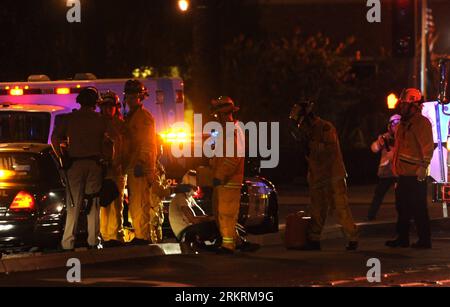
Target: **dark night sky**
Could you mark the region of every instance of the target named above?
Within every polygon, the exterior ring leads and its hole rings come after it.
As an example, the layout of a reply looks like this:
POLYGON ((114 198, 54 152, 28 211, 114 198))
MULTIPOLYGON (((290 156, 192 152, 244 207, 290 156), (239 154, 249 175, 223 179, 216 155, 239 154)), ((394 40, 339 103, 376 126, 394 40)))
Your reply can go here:
MULTIPOLYGON (((64 0, 37 0, 29 1, 3 0, 0 9, 0 24, 2 31, 0 59, 2 66, 0 73, 0 81, 24 80, 29 74, 44 73, 50 75, 52 79, 69 77, 80 71, 91 71, 102 77, 116 77, 129 76, 133 68, 143 65, 160 66, 185 65, 192 46, 192 15, 182 15, 176 9, 176 0, 144 0, 110 1, 105 0, 83 1, 82 24, 68 24, 66 18, 67 7, 64 0)), ((321 31, 336 41, 340 41, 352 35, 357 37, 355 48, 370 56, 378 55, 381 47, 389 49, 391 36, 390 10, 387 2, 383 1, 383 23, 371 26, 365 20, 365 1, 341 0, 338 4, 334 1, 284 0, 208 0, 208 4, 215 3, 219 7, 212 16, 210 31, 214 31, 216 38, 212 44, 222 44, 230 40, 241 32, 254 36, 271 35, 285 35, 291 31, 295 25, 300 25, 305 32, 313 33, 321 31), (266 3, 258 7, 257 2, 266 3)), ((437 28, 441 32, 437 48, 440 53, 450 53, 450 41, 448 33, 450 26, 447 16, 450 11, 450 1, 430 0, 430 5, 434 10, 437 28)))

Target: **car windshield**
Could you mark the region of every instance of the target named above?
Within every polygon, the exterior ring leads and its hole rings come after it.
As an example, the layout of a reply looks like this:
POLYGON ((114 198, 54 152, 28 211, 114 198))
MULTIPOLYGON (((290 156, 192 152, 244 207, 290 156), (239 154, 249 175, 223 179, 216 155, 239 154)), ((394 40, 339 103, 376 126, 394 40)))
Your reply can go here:
POLYGON ((35 155, 28 153, 0 153, 0 182, 14 182, 35 181, 39 178, 38 163, 35 155))
POLYGON ((0 143, 23 143, 29 142, 42 143, 47 143, 50 125, 50 114, 45 112, 0 112, 0 143))

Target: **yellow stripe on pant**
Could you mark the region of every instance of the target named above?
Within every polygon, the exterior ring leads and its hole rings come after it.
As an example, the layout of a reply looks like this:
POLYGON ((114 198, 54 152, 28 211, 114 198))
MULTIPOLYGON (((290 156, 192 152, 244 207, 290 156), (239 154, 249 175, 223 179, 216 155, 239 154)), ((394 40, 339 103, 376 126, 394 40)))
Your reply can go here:
POLYGON ((232 250, 235 250, 236 246, 236 223, 237 223, 240 205, 240 201, 241 191, 240 186, 236 187, 218 186, 214 189, 213 198, 213 206, 215 218, 222 237, 222 247, 232 250))

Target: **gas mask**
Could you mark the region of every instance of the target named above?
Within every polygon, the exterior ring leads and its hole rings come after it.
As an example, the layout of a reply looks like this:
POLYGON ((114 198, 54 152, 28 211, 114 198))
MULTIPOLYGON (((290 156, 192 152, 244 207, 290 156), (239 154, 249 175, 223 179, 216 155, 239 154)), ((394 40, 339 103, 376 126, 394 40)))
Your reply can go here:
POLYGON ((314 106, 314 102, 306 101, 298 104, 294 104, 291 110, 289 118, 289 124, 291 133, 294 138, 298 141, 304 140, 305 136, 304 125, 306 121, 312 114, 312 110, 314 106))

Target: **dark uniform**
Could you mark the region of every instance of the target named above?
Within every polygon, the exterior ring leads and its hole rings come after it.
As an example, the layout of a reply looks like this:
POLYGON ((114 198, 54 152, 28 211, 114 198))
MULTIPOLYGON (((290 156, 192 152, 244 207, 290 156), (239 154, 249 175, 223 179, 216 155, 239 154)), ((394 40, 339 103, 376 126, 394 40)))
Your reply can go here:
MULTIPOLYGON (((107 139, 107 135, 110 129, 105 118, 99 114, 95 112, 93 106, 82 106, 81 109, 70 114, 65 115, 55 128, 52 135, 52 144, 56 150, 57 154, 61 155, 61 149, 60 145, 66 141, 68 144, 68 154, 71 164, 67 171, 68 186, 66 200, 67 198, 67 214, 64 235, 61 243, 63 249, 69 250, 74 248, 75 237, 79 215, 84 198, 92 198, 92 206, 87 218, 88 220, 88 245, 92 247, 99 245, 99 236, 100 232, 99 223, 99 211, 100 209, 98 197, 93 197, 101 190, 102 180, 102 168, 99 162, 103 158, 111 156, 111 153, 105 153, 104 150, 107 139)), ((95 99, 91 97, 88 99, 95 99)))

